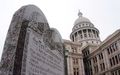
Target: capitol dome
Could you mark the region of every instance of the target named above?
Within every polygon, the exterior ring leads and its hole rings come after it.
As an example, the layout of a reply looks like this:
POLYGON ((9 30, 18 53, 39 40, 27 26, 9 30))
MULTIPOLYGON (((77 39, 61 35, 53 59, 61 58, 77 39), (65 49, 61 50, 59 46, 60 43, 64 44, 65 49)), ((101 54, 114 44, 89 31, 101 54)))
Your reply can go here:
POLYGON ((84 17, 80 17, 75 21, 74 25, 84 22, 90 22, 90 20, 84 17))
POLYGON ((76 25, 80 23, 86 22, 90 22, 90 20, 85 17, 83 17, 81 12, 79 10, 78 17, 79 15, 78 19, 75 20, 74 25, 76 25))
POLYGON ((81 43, 82 46, 89 45, 89 44, 92 45, 99 45, 101 41, 100 42, 99 31, 96 27, 95 28, 91 21, 87 18, 82 16, 82 14, 79 10, 78 16, 80 16, 75 20, 74 25, 72 29, 72 33, 70 34, 70 38, 73 42, 77 42, 81 43))

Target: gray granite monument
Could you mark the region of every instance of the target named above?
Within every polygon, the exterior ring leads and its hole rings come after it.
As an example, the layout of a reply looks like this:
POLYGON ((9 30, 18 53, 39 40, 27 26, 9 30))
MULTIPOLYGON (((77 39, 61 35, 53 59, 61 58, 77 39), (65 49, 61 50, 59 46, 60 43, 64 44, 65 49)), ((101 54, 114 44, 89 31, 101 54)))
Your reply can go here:
POLYGON ((3 52, 2 57, 0 68, 0 75, 64 75, 64 59, 63 46, 63 42, 61 37, 59 33, 56 29, 52 28, 50 28, 46 19, 44 15, 41 10, 37 7, 33 5, 26 5, 28 6, 24 6, 17 11, 16 12, 13 17, 10 25, 5 43, 3 52))

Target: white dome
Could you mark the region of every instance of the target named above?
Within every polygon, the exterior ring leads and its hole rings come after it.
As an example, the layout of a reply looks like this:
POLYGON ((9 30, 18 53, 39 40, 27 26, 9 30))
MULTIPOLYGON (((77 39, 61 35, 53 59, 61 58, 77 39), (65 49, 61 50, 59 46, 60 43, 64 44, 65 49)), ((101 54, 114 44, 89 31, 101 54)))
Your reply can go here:
POLYGON ((79 23, 86 22, 90 22, 90 20, 86 18, 81 16, 82 17, 80 17, 75 21, 74 25, 78 24, 79 23))
POLYGON ((74 22, 74 26, 75 25, 79 23, 86 22, 90 22, 90 20, 82 16, 83 15, 79 10, 78 15, 79 16, 78 19, 74 22))

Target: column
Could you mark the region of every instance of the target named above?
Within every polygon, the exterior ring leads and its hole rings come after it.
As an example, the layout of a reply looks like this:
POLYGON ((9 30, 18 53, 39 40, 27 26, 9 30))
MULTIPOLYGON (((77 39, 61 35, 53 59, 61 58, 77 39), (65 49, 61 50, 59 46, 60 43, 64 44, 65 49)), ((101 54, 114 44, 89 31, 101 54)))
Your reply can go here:
POLYGON ((83 30, 81 30, 82 34, 83 39, 84 37, 84 35, 83 30))
POLYGON ((74 36, 72 34, 72 41, 74 41, 74 36))
POLYGON ((89 38, 88 29, 86 29, 87 38, 89 38))
POLYGON ((80 57, 79 60, 80 64, 79 62, 80 70, 79 68, 80 75, 85 75, 84 66, 83 62, 83 58, 80 57))
POLYGON ((79 74, 82 75, 82 70, 80 58, 78 59, 79 65, 79 74))
POLYGON ((82 65, 81 63, 82 67, 82 75, 85 75, 84 67, 83 58, 81 60, 82 65))
POLYGON ((97 31, 96 30, 98 37, 99 39, 99 32, 97 31))
POLYGON ((99 57, 100 56, 96 55, 97 61, 98 68, 98 72, 102 71, 100 69, 100 64, 99 57))
POLYGON ((80 41, 81 37, 79 33, 78 36, 78 41, 80 41))
POLYGON ((97 36, 97 31, 95 31, 95 38, 99 38, 97 36))
POLYGON ((103 52, 103 58, 104 56, 103 60, 104 58, 105 69, 108 70, 110 69, 110 66, 108 54, 106 48, 103 52))
POLYGON ((73 61, 71 56, 68 58, 70 59, 69 62, 70 62, 69 69, 69 74, 67 75, 73 75, 73 61))
POLYGON ((90 36, 91 34, 91 38, 93 38, 92 29, 90 29, 91 31, 90 36))
MULTIPOLYGON (((117 43, 118 50, 120 50, 120 40, 118 40, 117 43)), ((120 37, 119 36, 119 38, 120 38, 120 37)))
POLYGON ((94 34, 92 28, 91 31, 92 29, 92 35, 94 39, 94 34))
POLYGON ((70 57, 68 55, 67 60, 67 65, 68 75, 70 75, 70 66, 71 68, 70 61, 70 57))
POLYGON ((74 42, 75 40, 75 34, 73 35, 74 37, 74 42))
POLYGON ((94 70, 94 66, 93 59, 91 57, 91 61, 92 71, 93 75, 95 74, 94 70))
POLYGON ((78 34, 78 30, 77 33, 77 37, 76 35, 77 42, 79 40, 78 37, 79 39, 78 34))

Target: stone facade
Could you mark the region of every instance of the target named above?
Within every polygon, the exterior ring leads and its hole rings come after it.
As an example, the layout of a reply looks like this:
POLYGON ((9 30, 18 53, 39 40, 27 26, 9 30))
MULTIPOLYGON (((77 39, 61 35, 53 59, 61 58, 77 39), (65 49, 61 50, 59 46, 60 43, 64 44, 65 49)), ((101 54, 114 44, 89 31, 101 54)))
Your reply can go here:
POLYGON ((68 53, 67 56, 67 63, 68 75, 120 75, 120 30, 118 30, 116 31, 103 41, 101 43, 99 36, 99 30, 96 28, 94 26, 88 18, 83 17, 81 12, 78 13, 79 18, 75 21, 72 31, 72 34, 71 32, 70 37, 71 41, 67 40, 64 40, 65 49, 66 49, 68 53))
POLYGON ((84 67, 83 64, 84 66, 83 62, 83 58, 82 51, 80 49, 81 45, 79 43, 73 42, 66 40, 64 40, 64 44, 65 48, 68 52, 67 60, 68 74, 69 75, 84 75, 84 67))

